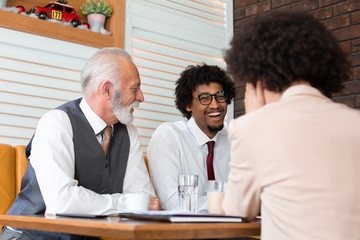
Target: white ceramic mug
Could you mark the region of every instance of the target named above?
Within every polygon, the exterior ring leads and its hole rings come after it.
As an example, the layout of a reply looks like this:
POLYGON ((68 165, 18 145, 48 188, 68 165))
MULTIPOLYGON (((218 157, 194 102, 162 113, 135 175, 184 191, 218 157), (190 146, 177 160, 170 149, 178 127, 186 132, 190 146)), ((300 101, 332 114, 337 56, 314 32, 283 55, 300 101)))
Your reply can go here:
POLYGON ((149 193, 124 193, 120 198, 120 203, 125 205, 125 210, 128 211, 147 211, 149 206, 151 197, 149 193))

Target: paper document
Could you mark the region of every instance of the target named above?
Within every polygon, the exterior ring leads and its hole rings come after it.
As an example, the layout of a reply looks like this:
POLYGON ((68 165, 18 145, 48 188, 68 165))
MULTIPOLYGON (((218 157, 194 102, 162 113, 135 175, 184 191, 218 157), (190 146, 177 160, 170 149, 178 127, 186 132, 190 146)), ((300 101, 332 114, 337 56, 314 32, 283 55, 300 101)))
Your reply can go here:
POLYGON ((237 216, 233 216, 218 214, 193 213, 186 212, 167 211, 148 211, 144 212, 125 212, 119 213, 119 216, 123 218, 127 218, 143 220, 161 221, 174 222, 232 222, 246 222, 245 218, 237 216))
POLYGON ((247 222, 246 218, 237 216, 232 216, 220 214, 193 213, 188 212, 170 211, 142 211, 140 212, 134 211, 130 212, 121 212, 109 215, 82 214, 76 214, 68 213, 56 214, 56 216, 70 217, 87 218, 96 218, 113 217, 117 217, 142 220, 159 221, 171 222, 175 223, 186 222, 239 222, 247 222))

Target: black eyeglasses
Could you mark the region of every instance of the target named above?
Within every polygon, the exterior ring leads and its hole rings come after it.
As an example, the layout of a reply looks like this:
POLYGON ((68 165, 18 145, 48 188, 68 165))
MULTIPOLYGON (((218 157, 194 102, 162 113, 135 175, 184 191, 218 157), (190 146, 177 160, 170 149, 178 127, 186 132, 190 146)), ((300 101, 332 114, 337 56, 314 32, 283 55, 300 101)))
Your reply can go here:
POLYGON ((213 97, 215 97, 215 98, 218 103, 222 103, 226 101, 226 96, 224 91, 220 91, 214 94, 204 93, 203 93, 197 96, 199 100, 199 102, 203 105, 210 105, 212 101, 213 97))

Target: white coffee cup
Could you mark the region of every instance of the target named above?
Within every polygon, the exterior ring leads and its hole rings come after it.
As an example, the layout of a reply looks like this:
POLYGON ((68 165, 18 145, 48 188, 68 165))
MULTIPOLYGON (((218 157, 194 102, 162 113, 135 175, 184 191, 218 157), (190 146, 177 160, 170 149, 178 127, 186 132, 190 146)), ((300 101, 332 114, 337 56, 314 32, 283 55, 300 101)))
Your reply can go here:
POLYGON ((125 210, 128 211, 147 211, 149 206, 151 197, 149 193, 124 193, 120 198, 120 203, 124 205, 125 205, 125 210))

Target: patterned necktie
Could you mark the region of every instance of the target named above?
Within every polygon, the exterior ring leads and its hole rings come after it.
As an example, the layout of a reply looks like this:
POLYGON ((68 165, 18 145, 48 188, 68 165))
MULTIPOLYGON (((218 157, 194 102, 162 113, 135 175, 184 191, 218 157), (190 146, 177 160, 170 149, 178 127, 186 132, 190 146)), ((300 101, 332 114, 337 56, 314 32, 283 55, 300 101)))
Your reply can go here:
POLYGON ((209 141, 208 143, 207 141, 208 148, 207 165, 207 170, 208 180, 215 180, 215 176, 213 166, 213 151, 215 142, 213 141, 209 141))
POLYGON ((104 129, 103 133, 105 137, 102 143, 102 148, 105 154, 105 157, 107 157, 109 147, 110 143, 110 141, 112 133, 112 128, 109 126, 108 126, 104 129))

